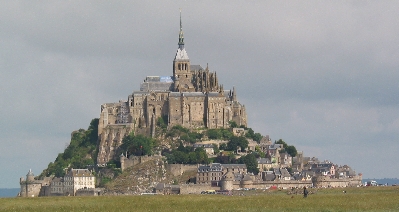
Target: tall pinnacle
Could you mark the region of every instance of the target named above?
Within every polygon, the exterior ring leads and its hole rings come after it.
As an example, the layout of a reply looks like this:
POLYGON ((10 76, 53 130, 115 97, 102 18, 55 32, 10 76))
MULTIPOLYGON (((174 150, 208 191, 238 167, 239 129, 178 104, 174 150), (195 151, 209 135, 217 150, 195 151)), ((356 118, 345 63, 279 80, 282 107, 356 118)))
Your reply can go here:
POLYGON ((183 50, 184 48, 184 37, 182 27, 181 12, 181 8, 180 10, 180 29, 179 36, 179 40, 178 44, 180 49, 183 50))

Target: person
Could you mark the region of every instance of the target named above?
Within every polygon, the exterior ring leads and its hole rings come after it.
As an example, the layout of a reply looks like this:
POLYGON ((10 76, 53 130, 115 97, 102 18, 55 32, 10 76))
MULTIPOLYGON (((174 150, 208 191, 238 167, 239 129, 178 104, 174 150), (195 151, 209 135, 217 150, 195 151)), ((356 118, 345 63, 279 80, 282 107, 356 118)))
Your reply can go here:
POLYGON ((306 186, 304 186, 304 192, 303 190, 304 198, 306 198, 308 194, 307 188, 306 190, 306 186))

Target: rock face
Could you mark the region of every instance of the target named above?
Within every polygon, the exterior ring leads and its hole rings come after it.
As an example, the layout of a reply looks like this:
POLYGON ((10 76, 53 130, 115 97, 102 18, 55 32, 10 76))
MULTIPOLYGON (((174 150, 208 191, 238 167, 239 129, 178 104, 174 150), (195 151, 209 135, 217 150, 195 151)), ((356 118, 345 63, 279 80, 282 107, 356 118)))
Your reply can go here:
POLYGON ((142 163, 137 164, 132 167, 126 168, 121 175, 117 177, 111 182, 107 184, 105 188, 104 195, 137 195, 143 193, 148 193, 153 191, 157 184, 162 183, 169 184, 180 183, 184 183, 190 177, 195 176, 195 172, 190 173, 186 173, 179 176, 175 176, 167 170, 166 165, 161 158, 152 157, 153 158, 142 163))
POLYGON ((222 85, 219 82, 216 73, 209 70, 208 66, 204 69, 198 65, 191 65, 190 60, 184 47, 183 37, 183 32, 181 27, 179 35, 179 46, 173 62, 173 76, 148 76, 140 86, 140 91, 135 91, 129 96, 127 101, 120 101, 117 103, 106 103, 101 106, 101 110, 98 131, 100 139, 99 151, 97 159, 97 164, 104 165, 110 160, 115 159, 115 150, 120 146, 123 137, 133 131, 137 134, 144 134, 154 136, 156 123, 160 118, 168 126, 180 125, 187 128, 228 128, 232 120, 240 126, 242 125, 247 126, 247 117, 245 106, 238 102, 236 90, 224 90, 222 85))

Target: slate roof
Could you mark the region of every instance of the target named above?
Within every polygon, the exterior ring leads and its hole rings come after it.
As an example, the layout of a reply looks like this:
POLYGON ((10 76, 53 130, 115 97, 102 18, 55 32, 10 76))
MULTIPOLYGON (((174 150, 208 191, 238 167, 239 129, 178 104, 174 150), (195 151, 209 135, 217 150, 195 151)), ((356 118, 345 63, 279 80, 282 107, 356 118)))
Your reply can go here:
POLYGON ((68 176, 77 177, 91 177, 94 175, 87 169, 71 169, 68 174, 68 176))
POLYGON ((181 93, 179 92, 170 92, 169 95, 171 97, 180 97, 181 95, 181 93))
POLYGON ((282 177, 291 177, 291 176, 288 171, 287 169, 280 169, 282 177))
POLYGON ((208 165, 202 165, 198 167, 198 172, 202 172, 217 171, 222 171, 222 167, 220 163, 211 163, 211 164, 207 166, 208 165))
POLYGON ((186 97, 204 97, 207 95, 201 92, 182 92, 182 95, 186 97))
POLYGON ((213 144, 196 144, 198 143, 192 145, 194 146, 192 147, 197 148, 201 147, 204 148, 213 148, 213 144))
POLYGON ((200 65, 190 65, 190 69, 191 71, 195 71, 204 70, 200 65))
POLYGON ((269 158, 258 158, 257 160, 258 164, 271 164, 271 162, 269 158))

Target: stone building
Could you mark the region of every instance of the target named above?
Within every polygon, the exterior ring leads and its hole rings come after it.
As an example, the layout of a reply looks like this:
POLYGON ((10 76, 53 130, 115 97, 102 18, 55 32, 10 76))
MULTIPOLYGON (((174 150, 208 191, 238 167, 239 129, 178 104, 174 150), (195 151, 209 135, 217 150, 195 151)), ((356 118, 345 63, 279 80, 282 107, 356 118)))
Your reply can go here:
POLYGON ((40 196, 45 195, 48 193, 48 188, 50 184, 51 178, 47 177, 42 180, 39 180, 35 179, 35 177, 33 173, 30 169, 26 176, 26 179, 22 177, 20 179, 20 187, 21 189, 18 195, 18 196, 23 197, 36 197, 40 196))
POLYGON ((92 173, 92 172, 87 169, 72 169, 65 175, 64 180, 64 191, 65 195, 68 195, 75 196, 77 190, 82 189, 94 189, 95 187, 95 177, 92 173))
POLYGON ((247 126, 247 116, 245 108, 237 99, 237 92, 235 88, 232 90, 224 90, 223 85, 220 84, 216 73, 210 71, 208 65, 204 68, 199 65, 192 65, 184 45, 184 37, 180 17, 180 28, 178 46, 173 62, 173 76, 148 76, 143 82, 140 87, 140 91, 135 91, 127 97, 127 101, 121 101, 117 103, 108 103, 101 105, 101 110, 98 131, 100 139, 99 151, 97 164, 104 165, 109 161, 116 158, 115 151, 121 145, 123 137, 134 131, 137 135, 138 133, 154 136, 156 123, 160 118, 169 126, 180 125, 187 128, 229 128, 229 121, 234 121, 240 126, 247 126))
POLYGON ((212 163, 209 165, 202 165, 198 166, 196 181, 197 184, 209 184, 215 186, 220 186, 221 181, 223 177, 227 172, 231 172, 234 177, 235 182, 236 181, 240 181, 247 172, 247 168, 245 164, 228 164, 212 163))

